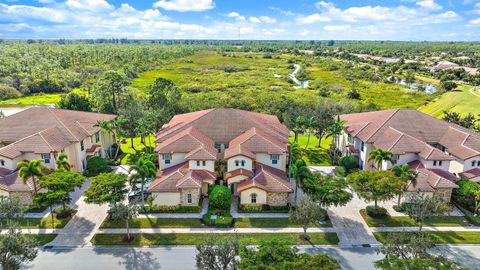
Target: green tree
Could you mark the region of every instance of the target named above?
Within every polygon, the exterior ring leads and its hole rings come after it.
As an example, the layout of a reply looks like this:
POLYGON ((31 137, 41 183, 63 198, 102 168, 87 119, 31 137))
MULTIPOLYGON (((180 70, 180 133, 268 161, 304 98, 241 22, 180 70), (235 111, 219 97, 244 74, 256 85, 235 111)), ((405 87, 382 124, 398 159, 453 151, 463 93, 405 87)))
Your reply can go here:
POLYGON ((209 195, 209 205, 213 209, 218 209, 225 210, 229 209, 230 206, 232 202, 232 196, 231 191, 228 187, 221 185, 215 185, 210 188, 209 195))
POLYGON ((94 156, 87 159, 87 174, 90 176, 95 176, 99 174, 104 172, 108 172, 110 169, 106 160, 103 158, 99 156, 94 156))
POLYGON ((117 117, 116 119, 112 120, 102 120, 98 122, 94 127, 98 127, 103 131, 107 133, 112 135, 114 142, 115 145, 117 146, 115 155, 111 152, 112 148, 109 149, 109 157, 115 160, 118 156, 120 148, 119 146, 118 139, 118 135, 120 126, 123 121, 123 119, 117 117))
POLYGON ((36 195, 38 191, 38 185, 37 180, 44 175, 42 171, 44 167, 42 164, 43 160, 39 159, 37 160, 25 161, 21 161, 16 165, 19 169, 18 173, 20 177, 22 177, 23 182, 26 184, 28 180, 31 180, 34 188, 34 194, 36 195))
POLYGON ((139 206, 135 204, 129 204, 117 203, 112 205, 108 212, 112 220, 125 221, 126 228, 127 232, 127 236, 126 240, 128 241, 132 240, 132 238, 130 234, 130 230, 129 221, 133 218, 134 218, 139 215, 138 214, 139 206))
POLYGON ((118 114, 118 104, 121 97, 126 91, 126 87, 128 83, 127 77, 123 73, 116 71, 110 70, 103 73, 94 86, 92 92, 92 97, 94 98, 95 104, 98 110, 107 113, 111 113, 118 114))
POLYGON ((59 108, 64 109, 82 111, 91 112, 92 110, 92 105, 89 99, 84 95, 79 94, 74 92, 70 92, 70 93, 61 96, 61 99, 58 105, 59 108))
POLYGON ((347 176, 347 181, 357 194, 361 198, 368 201, 374 201, 375 208, 379 207, 378 206, 377 201, 383 201, 388 200, 394 198, 398 193, 400 189, 404 186, 404 182, 400 178, 396 176, 390 171, 385 171, 363 170, 351 174, 347 176))
POLYGON ((120 202, 124 200, 126 195, 128 191, 126 187, 127 177, 125 174, 107 173, 103 173, 91 178, 91 184, 85 192, 86 200, 87 203, 96 203, 100 204, 105 203, 115 204, 120 202))
POLYGON ((439 195, 435 194, 431 196, 419 192, 415 192, 409 196, 409 200, 405 211, 407 215, 415 221, 418 226, 419 231, 421 231, 424 224, 430 219, 439 216, 443 215, 451 210, 451 209, 448 205, 439 195))
POLYGON ((326 254, 321 253, 314 255, 310 255, 305 253, 297 254, 297 258, 292 262, 286 262, 284 269, 287 270, 318 270, 339 270, 341 269, 340 265, 337 260, 326 254))
POLYGON ((60 203, 64 211, 68 210, 67 209, 67 204, 71 203, 72 199, 70 193, 75 191, 75 188, 78 188, 82 186, 86 180, 84 176, 80 174, 75 172, 59 171, 46 175, 40 178, 39 183, 40 187, 47 190, 47 192, 37 194, 36 197, 39 201, 46 200, 52 200, 60 203))
POLYGON ((298 224, 302 226, 304 232, 303 237, 304 240, 309 240, 307 233, 307 229, 309 225, 325 218, 326 216, 326 211, 319 206, 321 205, 306 197, 300 199, 295 208, 291 208, 289 212, 289 220, 293 223, 298 224))
POLYGON ((36 258, 37 254, 37 242, 30 236, 23 234, 18 230, 12 227, 8 229, 7 234, 0 234, 0 264, 3 270, 14 270, 21 269, 24 263, 32 261, 36 258))
POLYGON ((8 227, 11 227, 16 217, 17 218, 22 217, 25 210, 25 206, 21 203, 21 198, 18 196, 12 195, 14 196, 0 196, 0 215, 6 222, 8 227))
POLYGON ((456 89, 459 86, 453 81, 441 81, 440 84, 441 88, 448 92, 449 91, 456 89))
POLYGON ((197 251, 196 260, 196 269, 203 270, 233 270, 237 269, 237 265, 240 263, 238 258, 240 246, 238 236, 231 236, 226 238, 220 238, 220 239, 212 237, 209 238, 201 244, 196 246, 197 251))
POLYGON ((304 160, 300 159, 299 159, 289 166, 289 173, 290 177, 294 179, 296 184, 295 187, 295 203, 297 200, 297 195, 298 187, 303 187, 304 181, 306 178, 310 177, 311 173, 307 165, 304 160))
POLYGON ((369 152, 368 158, 367 160, 368 162, 372 161, 375 165, 378 171, 382 169, 382 163, 385 162, 393 162, 393 153, 389 151, 385 150, 381 148, 377 148, 369 152))
POLYGON ((313 173, 310 177, 306 179, 303 187, 303 191, 313 200, 318 203, 323 207, 327 208, 331 206, 342 206, 347 204, 353 197, 352 193, 348 192, 348 184, 343 177, 331 176, 325 176, 318 174, 313 173))
POLYGON ((401 198, 401 197, 407 190, 407 188, 410 182, 415 188, 416 184, 416 181, 418 173, 416 170, 410 168, 408 164, 405 164, 401 165, 393 165, 392 170, 393 174, 403 180, 405 184, 404 184, 403 188, 399 191, 397 205, 400 206, 401 198))
POLYGON ((143 191, 144 189, 145 183, 148 178, 153 178, 156 176, 157 168, 154 162, 149 157, 145 156, 146 157, 140 157, 135 164, 133 164, 130 168, 129 172, 131 173, 133 172, 132 176, 131 176, 133 180, 140 179, 141 181, 141 187, 142 193, 141 199, 142 205, 145 205, 145 200, 143 191))
POLYGON ((177 113, 181 112, 179 103, 182 97, 182 93, 181 89, 176 86, 174 82, 168 79, 162 78, 157 78, 152 85, 148 88, 147 95, 147 107, 151 110, 157 111, 161 109, 165 110, 165 111, 170 118, 177 113))
POLYGON ((67 154, 65 152, 61 152, 56 160, 57 170, 60 171, 67 171, 67 172, 71 170, 71 164, 69 163, 67 154))

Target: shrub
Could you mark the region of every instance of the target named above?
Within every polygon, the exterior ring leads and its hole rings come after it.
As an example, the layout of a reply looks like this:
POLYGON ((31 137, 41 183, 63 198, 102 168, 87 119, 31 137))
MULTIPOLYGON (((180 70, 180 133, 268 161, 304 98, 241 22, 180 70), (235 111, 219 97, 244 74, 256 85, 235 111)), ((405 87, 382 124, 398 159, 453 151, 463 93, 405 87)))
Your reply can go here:
POLYGON ((210 188, 209 197, 209 204, 212 209, 220 209, 225 210, 229 209, 230 206, 232 202, 232 195, 230 190, 228 187, 221 185, 215 185, 210 188))
POLYGON ((394 205, 393 208, 395 211, 400 212, 405 212, 406 210, 406 205, 404 202, 399 205, 394 205))
POLYGON ((55 214, 57 218, 62 219, 67 218, 73 215, 74 214, 74 210, 71 208, 70 207, 66 207, 65 209, 62 207, 57 207, 54 211, 55 214))
POLYGON ((382 207, 377 207, 377 208, 373 206, 368 206, 367 205, 366 210, 367 215, 373 218, 380 218, 388 216, 388 213, 386 209, 382 207))
POLYGON ((476 226, 480 226, 480 218, 479 216, 475 216, 473 213, 462 207, 458 205, 457 204, 458 209, 464 214, 466 219, 468 220, 476 226))
POLYGON ((4 84, 0 84, 0 100, 4 100, 14 98, 20 97, 21 95, 21 93, 14 88, 4 84))
POLYGON ((240 212, 249 213, 263 213, 267 212, 274 213, 287 213, 290 209, 290 205, 288 204, 284 206, 271 206, 266 204, 260 205, 243 205, 243 204, 239 206, 239 208, 240 212))
POLYGON ((356 157, 350 156, 344 156, 339 159, 338 164, 346 169, 347 174, 351 172, 353 169, 358 168, 358 160, 356 157))
POLYGON ((169 206, 153 206, 145 205, 140 208, 139 213, 145 213, 143 214, 152 213, 198 213, 202 210, 200 206, 183 206, 179 205, 169 206))
POLYGON ((480 189, 480 184, 475 182, 474 182, 464 179, 461 180, 456 183, 460 187, 456 189, 454 189, 453 196, 454 201, 461 206, 471 212, 473 212, 475 203, 473 193, 474 190, 480 189))
POLYGON ((110 169, 106 160, 100 157, 96 156, 92 157, 87 160, 87 175, 90 176, 96 176, 101 173, 108 172, 110 169))
POLYGON ((203 216, 203 220, 204 224, 211 227, 226 228, 231 227, 233 222, 233 219, 230 213, 219 210, 215 211, 210 211, 203 216), (211 219, 211 215, 216 215, 216 219, 211 219))

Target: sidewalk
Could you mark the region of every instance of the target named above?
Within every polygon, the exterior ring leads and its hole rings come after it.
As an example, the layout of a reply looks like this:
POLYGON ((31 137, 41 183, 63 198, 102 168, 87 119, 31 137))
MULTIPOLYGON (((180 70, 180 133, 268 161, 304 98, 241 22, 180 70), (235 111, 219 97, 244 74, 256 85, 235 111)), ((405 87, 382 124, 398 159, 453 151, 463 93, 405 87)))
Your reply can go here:
MULTIPOLYGON (((436 232, 434 231, 442 232, 446 231, 463 232, 480 232, 480 226, 475 226, 461 227, 457 226, 447 227, 438 227, 424 226, 423 228, 422 226, 422 231, 429 232, 436 232)), ((418 231, 418 227, 374 227, 370 228, 373 232, 403 232, 418 231)))
MULTIPOLYGON (((130 233, 160 234, 174 234, 197 233, 202 233, 206 234, 211 233, 303 233, 303 228, 158 228, 154 229, 146 228, 134 228, 130 229, 130 233)), ((119 234, 126 233, 126 229, 99 229, 98 233, 107 234, 119 234)), ((336 232, 335 228, 309 228, 306 233, 332 232, 336 232)))

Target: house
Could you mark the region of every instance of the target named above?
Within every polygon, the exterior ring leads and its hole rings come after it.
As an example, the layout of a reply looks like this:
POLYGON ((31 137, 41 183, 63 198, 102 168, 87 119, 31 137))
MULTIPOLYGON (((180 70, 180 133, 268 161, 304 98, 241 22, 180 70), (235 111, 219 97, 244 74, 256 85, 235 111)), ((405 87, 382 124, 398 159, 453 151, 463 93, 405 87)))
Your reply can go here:
POLYGON ((195 205, 199 203, 200 196, 208 196, 208 187, 215 183, 225 183, 231 188, 234 195, 240 197, 240 204, 267 205, 286 205, 288 201, 288 194, 293 192, 291 185, 286 175, 287 155, 287 146, 289 139, 289 131, 275 116, 240 110, 219 108, 177 115, 158 132, 156 140, 157 144, 156 151, 159 156, 159 173, 148 189, 152 194, 154 205, 195 205))
POLYGON ((478 70, 478 68, 476 68, 461 66, 455 63, 447 61, 442 61, 437 64, 437 65, 430 67, 429 68, 431 72, 440 72, 445 70, 454 69, 464 69, 467 74, 473 75, 477 74, 478 70))
POLYGON ((17 171, 17 165, 19 161, 38 159, 43 160, 43 164, 53 170, 56 169, 56 159, 59 153, 66 152, 73 171, 83 172, 86 168, 86 161, 89 156, 105 156, 107 150, 113 143, 112 135, 101 131, 96 125, 100 120, 112 120, 117 116, 95 113, 74 111, 50 108, 33 107, 7 117, 0 119, 0 195, 7 195, 16 193, 21 196, 25 203, 31 203, 32 199, 33 187, 31 183, 24 184, 17 171))
POLYGON ((387 170, 396 164, 400 165, 408 164, 419 172, 416 187, 410 186, 409 191, 418 190, 429 193, 443 193, 445 200, 450 201, 451 190, 456 187, 455 180, 472 170, 480 167, 480 135, 463 127, 443 121, 413 109, 394 109, 381 111, 342 115, 340 118, 346 122, 344 132, 336 140, 338 148, 342 151, 343 155, 350 155, 358 157, 359 167, 363 169, 377 169, 373 163, 368 161, 368 156, 371 151, 377 148, 382 148, 393 153, 393 162, 383 162, 380 169, 387 170))

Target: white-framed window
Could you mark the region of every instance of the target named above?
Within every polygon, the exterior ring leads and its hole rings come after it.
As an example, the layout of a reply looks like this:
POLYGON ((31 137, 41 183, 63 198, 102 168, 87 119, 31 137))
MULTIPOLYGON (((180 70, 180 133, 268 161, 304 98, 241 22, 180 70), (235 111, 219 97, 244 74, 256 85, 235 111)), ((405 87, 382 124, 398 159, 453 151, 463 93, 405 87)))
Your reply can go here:
POLYGON ((238 167, 239 165, 239 160, 235 160, 235 166, 238 167))
POLYGON ((245 160, 241 160, 241 166, 244 167, 245 167, 245 160))
POLYGON ((399 157, 400 156, 395 154, 393 155, 392 156, 392 164, 395 165, 397 164, 399 157))
POLYGON ((171 154, 163 154, 163 157, 165 164, 170 164, 171 162, 171 154))
POLYGON ((0 160, 0 166, 5 166, 5 160, 0 160))
POLYGON ((218 153, 221 153, 221 144, 215 144, 215 148, 217 149, 218 153))
POLYGON ((272 164, 278 164, 279 156, 280 155, 270 155, 270 157, 272 164))
POLYGON ((42 159, 45 161, 43 162, 49 164, 50 162, 50 154, 42 154, 42 159))
POLYGON ((83 152, 85 148, 84 144, 84 140, 83 139, 80 143, 81 152, 82 150, 83 152))
POLYGON ((202 162, 202 166, 206 167, 204 166, 206 166, 206 161, 204 159, 202 162))
POLYGON ((188 193, 190 194, 187 194, 187 202, 188 204, 192 204, 192 194, 188 193))
POLYGON ((250 195, 251 199, 251 203, 253 204, 257 203, 257 194, 255 193, 253 193, 250 195))
POLYGON ((197 160, 196 163, 196 164, 199 168, 200 164, 200 160, 197 160))
POLYGON ((97 144, 100 140, 100 134, 98 131, 95 135, 95 140, 97 144))

